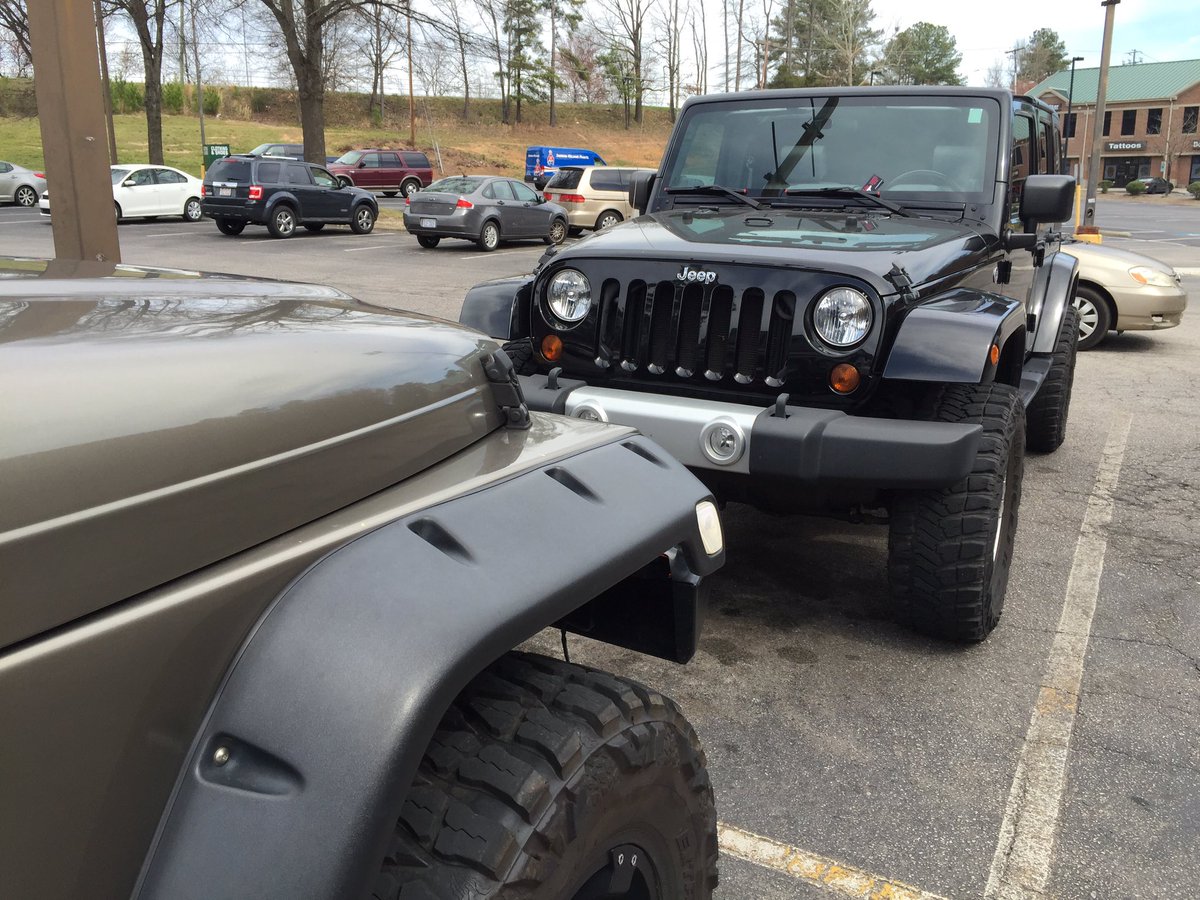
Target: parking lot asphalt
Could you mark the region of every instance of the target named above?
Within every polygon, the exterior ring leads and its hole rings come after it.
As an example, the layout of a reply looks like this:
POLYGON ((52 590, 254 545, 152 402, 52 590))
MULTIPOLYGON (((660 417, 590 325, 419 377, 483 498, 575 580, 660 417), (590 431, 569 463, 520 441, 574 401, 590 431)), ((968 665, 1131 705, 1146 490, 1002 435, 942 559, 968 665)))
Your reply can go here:
MULTIPOLYGON (((1169 898, 1194 896, 1200 835, 1200 540, 1196 529, 1200 473, 1200 308, 1192 308, 1179 328, 1153 333, 1126 333, 1079 357, 1067 441, 1056 454, 1028 456, 1016 552, 1005 613, 995 634, 978 647, 949 646, 912 633, 887 597, 885 528, 769 514, 733 504, 723 511, 730 563, 713 581, 712 603, 699 654, 683 668, 572 637, 572 659, 639 678, 676 698, 696 725, 708 753, 723 831, 720 898, 735 900, 845 896, 907 898, 1169 898), (1022 893, 1002 888, 1005 879, 1041 885, 1022 893)), ((221 236, 212 225, 161 221, 120 226, 124 262, 323 281, 369 301, 455 319, 466 288, 480 280, 529 271, 543 250, 542 244, 516 245, 487 255, 462 242, 424 251, 405 233, 303 235, 280 242, 253 228, 236 240, 221 236)), ((1194 304, 1200 295, 1200 205, 1100 198, 1100 225, 1132 235, 1104 242, 1151 254, 1180 268, 1194 304)), ((33 213, 6 207, 0 210, 0 254, 52 254, 51 230, 33 213)), ((558 656, 558 635, 545 634, 530 644, 558 656)))

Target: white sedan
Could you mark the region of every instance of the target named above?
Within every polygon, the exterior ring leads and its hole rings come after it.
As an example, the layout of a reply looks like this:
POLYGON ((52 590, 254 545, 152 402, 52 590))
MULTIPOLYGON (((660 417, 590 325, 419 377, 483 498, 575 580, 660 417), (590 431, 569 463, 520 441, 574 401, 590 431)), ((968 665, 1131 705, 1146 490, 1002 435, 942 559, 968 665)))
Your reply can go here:
MULTIPOLYGON (((199 222, 202 216, 201 200, 203 184, 201 180, 175 168, 164 166, 122 164, 111 166, 112 187, 117 219, 177 215, 189 222, 199 222)), ((49 192, 43 192, 38 206, 43 216, 50 216, 49 192)))

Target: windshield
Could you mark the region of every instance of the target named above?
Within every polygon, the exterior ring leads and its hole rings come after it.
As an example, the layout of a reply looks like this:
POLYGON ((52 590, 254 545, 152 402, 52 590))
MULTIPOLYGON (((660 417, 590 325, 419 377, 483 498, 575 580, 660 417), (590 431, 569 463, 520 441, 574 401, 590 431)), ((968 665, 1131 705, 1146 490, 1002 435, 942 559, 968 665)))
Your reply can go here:
POLYGON ((477 190, 482 182, 482 178, 455 176, 436 181, 424 190, 431 192, 439 192, 459 194, 469 194, 477 190))
POLYGON ((130 170, 126 169, 118 169, 114 168, 111 171, 112 184, 116 185, 129 175, 130 170))
POLYGON ((363 156, 362 152, 353 150, 345 153, 336 160, 334 164, 347 165, 355 165, 363 156))
MULTIPOLYGON (((991 202, 994 190, 1000 109, 995 101, 982 97, 866 95, 852 96, 811 96, 699 104, 687 112, 666 169, 665 186, 668 191, 719 185, 753 197, 781 197, 785 194, 840 187, 869 190, 898 200, 926 198, 962 202, 991 202)), ((706 202, 718 194, 707 193, 706 202)))

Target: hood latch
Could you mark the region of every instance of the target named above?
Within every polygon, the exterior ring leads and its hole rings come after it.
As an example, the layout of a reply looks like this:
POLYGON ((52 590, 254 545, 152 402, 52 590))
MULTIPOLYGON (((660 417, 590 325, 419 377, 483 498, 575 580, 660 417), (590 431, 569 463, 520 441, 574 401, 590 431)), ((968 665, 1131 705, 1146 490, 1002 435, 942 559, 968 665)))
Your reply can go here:
POLYGON ((509 356, 501 348, 483 356, 483 368, 492 386, 493 395, 505 418, 507 427, 518 429, 527 429, 531 427, 531 418, 515 368, 509 356))

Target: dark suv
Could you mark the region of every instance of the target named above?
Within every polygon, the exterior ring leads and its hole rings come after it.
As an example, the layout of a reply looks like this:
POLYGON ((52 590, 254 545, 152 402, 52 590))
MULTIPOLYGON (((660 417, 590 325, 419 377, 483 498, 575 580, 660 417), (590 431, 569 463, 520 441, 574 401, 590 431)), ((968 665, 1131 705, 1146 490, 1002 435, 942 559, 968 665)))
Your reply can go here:
POLYGON ((206 174, 203 190, 203 215, 216 220, 220 232, 232 236, 240 234, 247 224, 265 225, 273 237, 290 238, 300 224, 311 232, 318 232, 328 224, 348 225, 357 234, 371 233, 378 215, 378 205, 373 195, 364 190, 342 184, 324 168, 307 162, 275 158, 238 155, 216 161, 206 174))
POLYGON ((381 192, 389 198, 402 191, 405 196, 410 196, 433 182, 431 163, 425 153, 412 151, 366 149, 349 151, 329 165, 329 170, 343 183, 381 192))
POLYGON ((1045 452, 1059 447, 1065 434, 1076 351, 1076 260, 1060 252, 1055 225, 1069 218, 1075 183, 1059 172, 1057 115, 1047 105, 1000 90, 891 87, 772 91, 697 98, 686 102, 657 172, 634 178, 630 201, 643 215, 545 254, 533 276, 478 285, 467 297, 460 320, 512 342, 532 405, 581 417, 638 426, 692 468, 718 496, 775 509, 890 522, 888 570, 893 592, 921 630, 957 640, 981 640, 994 628, 1001 611, 1013 552, 1025 448, 1045 452))

